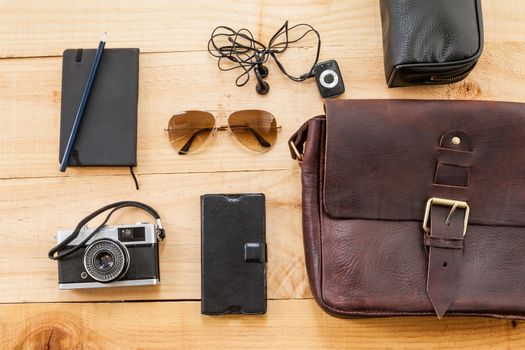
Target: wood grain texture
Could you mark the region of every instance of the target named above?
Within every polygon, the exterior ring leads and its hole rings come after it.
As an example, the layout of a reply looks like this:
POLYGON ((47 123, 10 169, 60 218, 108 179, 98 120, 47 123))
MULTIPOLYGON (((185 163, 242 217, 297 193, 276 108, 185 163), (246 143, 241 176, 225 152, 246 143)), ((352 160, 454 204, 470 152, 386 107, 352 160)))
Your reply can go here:
POLYGON ((289 300, 285 301, 269 301, 268 314, 261 316, 201 316, 199 302, 65 304, 0 305, 0 338, 5 349, 187 349, 192 348, 225 349, 373 349, 492 349, 504 347, 517 349, 525 347, 525 324, 503 320, 476 318, 451 318, 440 321, 430 318, 350 319, 334 318, 321 311, 313 300, 289 300), (122 315, 134 315, 129 318, 122 315))
MULTIPOLYGON (((308 284, 304 264, 301 230, 299 171, 294 170, 259 172, 238 172, 202 174, 154 175, 139 176, 141 191, 135 191, 131 177, 127 175, 9 180, 0 181, 0 231, 3 242, 0 246, 0 302, 118 300, 175 299, 200 299, 200 195, 208 193, 236 193, 259 192, 265 193, 267 212, 268 272, 268 298, 298 298, 309 296, 308 284), (120 200, 136 200, 145 202, 155 208, 162 217, 167 236, 160 249, 161 283, 159 287, 124 288, 75 291, 59 291, 57 283, 57 262, 47 259, 47 252, 54 244, 54 235, 58 229, 73 229, 80 219, 102 206, 120 200)), ((135 209, 118 211, 112 219, 112 223, 132 223, 152 220, 147 214, 135 209)))
MULTIPOLYGON (((328 316, 311 299, 304 263, 301 224, 300 176, 297 164, 290 159, 285 141, 306 119, 324 112, 314 81, 297 84, 285 79, 274 64, 269 62, 271 93, 263 97, 256 94, 254 78, 245 88, 234 87, 235 74, 219 72, 205 45, 214 26, 248 27, 264 43, 284 21, 310 23, 320 31, 323 44, 320 60, 337 59, 348 89, 342 98, 406 98, 499 100, 525 102, 525 1, 483 0, 485 48, 478 66, 464 82, 445 86, 388 89, 384 81, 379 6, 378 0, 228 0, 217 2, 202 0, 111 0, 70 1, 62 0, 0 0, 0 242, 0 349, 113 349, 236 348, 359 349, 396 348, 419 349, 519 349, 525 347, 524 323, 482 318, 407 318, 344 320, 328 316), (64 174, 58 173, 58 141, 61 94, 61 55, 65 48, 93 47, 104 30, 111 34, 107 47, 139 47, 141 52, 137 175, 142 189, 137 192, 126 169, 98 168, 71 168, 64 174), (105 204, 125 199, 146 201, 161 213, 168 237, 161 249, 162 284, 157 288, 110 289, 81 291, 58 291, 56 263, 46 257, 57 229, 72 228, 82 217, 105 204), (267 200, 268 285, 269 313, 260 317, 201 317, 199 302, 181 301, 200 299, 200 194, 224 192, 265 192, 267 200), (200 109, 223 115, 244 108, 260 108, 272 112, 283 127, 275 148, 263 155, 253 154, 221 133, 201 151, 188 157, 177 156, 164 131, 171 114, 188 109, 200 109)), ((293 73, 301 74, 308 68, 313 51, 310 41, 288 50, 281 58, 293 73)), ((150 220, 145 213, 127 209, 114 217, 114 224, 150 220)))
MULTIPOLYGON (((286 140, 306 119, 323 113, 322 103, 313 80, 303 83, 295 83, 284 78, 274 64, 270 64, 269 82, 273 92, 261 98, 254 92, 255 78, 243 89, 234 86, 235 73, 218 71, 212 58, 206 52, 141 54, 138 141, 138 166, 135 171, 140 174, 190 172, 292 169, 296 163, 290 159, 286 140), (282 126, 277 145, 270 152, 260 155, 247 150, 222 133, 207 147, 192 155, 181 156, 171 147, 165 129, 171 114, 190 109, 206 110, 224 116, 233 111, 248 108, 264 109, 273 113, 282 126)), ((0 60, 0 113, 3 123, 0 133, 0 178, 9 178, 127 173, 126 168, 69 168, 65 175, 58 171, 58 152, 60 113, 61 58, 0 60)), ((525 90, 521 88, 525 77, 525 65, 507 63, 522 61, 525 50, 525 42, 486 43, 485 51, 478 66, 466 80, 457 84, 441 86, 388 89, 384 81, 381 49, 361 50, 349 50, 345 47, 323 49, 323 58, 337 57, 348 89, 343 98, 417 98, 440 99, 473 99, 525 101, 525 90)), ((305 71, 308 66, 308 57, 314 53, 310 48, 287 51, 283 59, 290 63, 298 61, 305 71)), ((220 118, 220 123, 225 124, 225 118, 220 118)))
MULTIPOLYGON (((0 57, 27 57, 60 56, 65 48, 92 47, 106 29, 110 34, 110 46, 121 47, 140 47, 143 52, 201 51, 206 49, 206 43, 213 28, 219 25, 227 25, 235 29, 248 28, 263 42, 267 42, 276 30, 288 19, 292 23, 309 23, 322 33, 324 47, 344 46, 350 49, 381 47, 381 30, 378 0, 235 0, 217 1, 195 0, 191 1, 175 0, 154 0, 145 2, 122 0, 106 1, 102 0, 80 1, 48 0, 20 0, 16 1, 0 0, 0 9, 2 16, 0 31, 0 57)), ((525 41, 525 24, 521 15, 525 10, 525 1, 483 0, 486 41, 525 41)))
POLYGON ((156 0, 145 3, 120 0, 109 3, 99 0, 83 4, 71 1, 49 1, 44 3, 34 0, 24 0, 16 3, 2 0, 2 9, 9 14, 5 19, 6 30, 0 33, 0 57, 22 57, 59 56, 66 47, 90 47, 106 29, 111 34, 111 44, 120 47, 140 47, 143 52, 203 51, 213 28, 219 25, 226 25, 235 29, 248 28, 265 43, 288 18, 292 24, 305 22, 311 24, 323 33, 323 42, 335 46, 360 43, 366 47, 376 46, 380 37, 378 2, 369 0, 308 1, 308 7, 303 0, 282 1, 276 0, 233 0, 217 2, 202 0, 188 2, 180 0, 156 0), (333 22, 344 24, 335 26, 333 22), (26 45, 29 40, 34 45, 26 45))

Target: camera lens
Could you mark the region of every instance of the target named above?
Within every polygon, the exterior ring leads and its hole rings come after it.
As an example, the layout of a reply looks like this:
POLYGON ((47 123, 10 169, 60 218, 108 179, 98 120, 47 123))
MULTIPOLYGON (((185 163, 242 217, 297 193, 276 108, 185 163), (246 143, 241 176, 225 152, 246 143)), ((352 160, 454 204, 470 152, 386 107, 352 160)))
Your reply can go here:
POLYGON ((94 242, 86 248, 84 255, 84 267, 89 276, 99 282, 106 283, 118 280, 124 276, 129 266, 129 253, 126 247, 119 242, 108 239, 102 239, 94 242))
POLYGON ((107 271, 111 269, 114 265, 115 261, 114 260, 114 256, 109 252, 105 251, 101 251, 94 257, 95 267, 101 271, 107 271))

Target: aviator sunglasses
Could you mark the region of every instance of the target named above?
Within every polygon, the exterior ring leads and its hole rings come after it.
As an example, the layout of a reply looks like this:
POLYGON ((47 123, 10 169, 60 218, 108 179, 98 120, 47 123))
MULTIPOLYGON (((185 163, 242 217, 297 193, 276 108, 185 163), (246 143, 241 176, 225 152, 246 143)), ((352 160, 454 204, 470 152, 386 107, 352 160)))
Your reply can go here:
POLYGON ((249 149, 258 152, 266 152, 275 144, 278 130, 282 127, 277 125, 276 119, 271 113, 261 110, 242 110, 234 112, 227 117, 227 125, 223 126, 219 126, 216 117, 210 112, 190 110, 173 115, 170 119, 167 130, 171 144, 177 149, 179 154, 182 155, 193 152, 200 148, 216 131, 223 131, 227 130, 236 140, 249 149))

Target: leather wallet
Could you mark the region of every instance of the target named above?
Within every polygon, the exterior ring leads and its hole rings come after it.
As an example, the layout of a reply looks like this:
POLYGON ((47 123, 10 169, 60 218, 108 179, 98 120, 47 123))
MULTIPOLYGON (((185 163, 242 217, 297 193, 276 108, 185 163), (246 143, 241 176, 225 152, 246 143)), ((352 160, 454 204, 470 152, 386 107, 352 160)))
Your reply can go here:
POLYGON ((225 314, 262 314, 266 312, 266 259, 265 224, 265 199, 264 194, 210 194, 201 196, 201 312, 208 315, 225 314))
POLYGON ((487 101, 363 100, 327 100, 326 115, 311 119, 292 136, 290 143, 293 157, 301 159, 303 191, 303 227, 307 269, 312 291, 319 304, 330 313, 343 316, 467 315, 525 319, 525 219, 522 212, 525 207, 525 153, 522 148, 525 137, 525 104, 487 101))
POLYGON ((380 0, 383 39, 384 65, 386 80, 389 87, 404 86, 424 84, 446 84, 456 82, 465 78, 475 66, 481 54, 483 46, 483 33, 482 16, 480 0, 462 0, 458 1, 444 0, 380 0))

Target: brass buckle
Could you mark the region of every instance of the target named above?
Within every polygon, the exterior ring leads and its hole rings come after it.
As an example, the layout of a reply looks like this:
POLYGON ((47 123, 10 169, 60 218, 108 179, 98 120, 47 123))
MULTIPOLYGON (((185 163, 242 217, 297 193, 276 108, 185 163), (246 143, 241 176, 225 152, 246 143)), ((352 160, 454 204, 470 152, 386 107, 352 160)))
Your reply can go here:
POLYGON ((465 201, 452 200, 443 198, 431 197, 427 202, 423 221, 422 225, 424 232, 428 234, 430 230, 430 226, 428 224, 430 212, 432 205, 435 205, 451 207, 451 209, 445 221, 447 225, 448 225, 452 216, 457 208, 465 209, 464 220, 464 225, 463 236, 467 235, 466 234, 470 209, 468 205, 465 201))
POLYGON ((293 142, 294 141, 289 141, 289 144, 291 148, 295 154, 298 161, 302 161, 303 159, 303 155, 299 153, 298 149, 297 148, 293 142))

